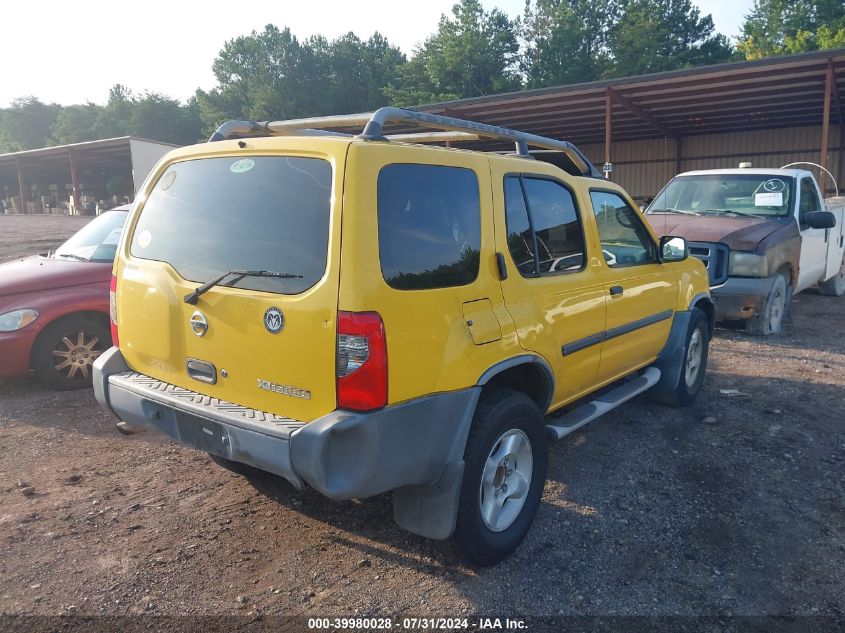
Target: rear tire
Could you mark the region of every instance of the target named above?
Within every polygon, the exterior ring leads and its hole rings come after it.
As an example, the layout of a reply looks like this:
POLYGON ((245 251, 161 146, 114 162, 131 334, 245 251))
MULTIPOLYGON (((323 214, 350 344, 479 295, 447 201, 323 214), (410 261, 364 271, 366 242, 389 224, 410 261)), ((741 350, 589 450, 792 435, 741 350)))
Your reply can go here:
POLYGON ((829 279, 819 283, 819 290, 822 295, 831 296, 842 296, 845 292, 845 257, 844 255, 841 267, 838 273, 829 279))
POLYGON ((770 290, 759 313, 747 321, 746 331, 752 334, 760 336, 774 335, 780 333, 787 307, 787 301, 790 297, 787 280, 783 273, 776 273, 770 290))
POLYGON ((57 390, 70 390, 90 387, 92 383, 92 365, 94 360, 111 346, 110 332, 104 324, 93 318, 80 314, 74 314, 55 321, 44 328, 33 347, 32 358, 32 367, 38 379, 47 386, 57 390))
POLYGON ((455 532, 448 540, 436 542, 441 551, 477 566, 487 566, 496 564, 513 552, 524 539, 537 512, 545 483, 548 459, 548 445, 543 416, 536 404, 525 394, 510 390, 503 390, 492 393, 478 404, 464 452, 465 469, 462 484, 455 532))

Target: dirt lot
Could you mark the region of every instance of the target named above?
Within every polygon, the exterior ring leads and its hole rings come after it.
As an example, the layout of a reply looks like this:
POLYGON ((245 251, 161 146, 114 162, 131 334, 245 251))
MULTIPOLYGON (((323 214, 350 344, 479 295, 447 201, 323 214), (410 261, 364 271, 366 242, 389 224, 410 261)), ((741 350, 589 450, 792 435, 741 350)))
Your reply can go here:
MULTIPOLYGON (((389 496, 358 502, 332 502, 312 492, 297 493, 285 482, 270 477, 242 478, 219 468, 204 455, 148 433, 128 438, 117 434, 89 391, 56 394, 29 380, 0 387, 0 614, 150 614, 506 616, 569 615, 717 616, 774 614, 830 617, 841 626, 845 602, 845 330, 845 302, 808 292, 795 298, 794 319, 782 336, 760 340, 732 330, 717 330, 704 391, 692 408, 669 410, 641 397, 551 448, 549 479, 535 525, 518 553, 494 569, 474 570, 443 559, 430 544, 394 526, 389 496), (34 488, 32 497, 21 493, 22 484, 34 488)), ((75 218, 0 218, 0 260, 54 246, 86 220, 75 218)))
POLYGON ((49 250, 54 249, 94 218, 88 217, 57 215, 0 215, 0 262, 38 253, 45 253, 49 250))

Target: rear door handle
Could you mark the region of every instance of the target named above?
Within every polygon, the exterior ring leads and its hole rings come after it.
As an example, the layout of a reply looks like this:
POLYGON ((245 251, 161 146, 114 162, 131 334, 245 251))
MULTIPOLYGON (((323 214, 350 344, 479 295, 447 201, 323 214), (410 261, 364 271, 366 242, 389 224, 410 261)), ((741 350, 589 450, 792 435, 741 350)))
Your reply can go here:
POLYGON ((198 381, 210 384, 216 384, 217 380, 217 374, 215 366, 213 364, 195 359, 189 358, 186 361, 186 370, 189 376, 198 381))
POLYGON ((612 286, 609 290, 611 296, 615 296, 624 294, 623 293, 623 287, 621 286, 612 286))

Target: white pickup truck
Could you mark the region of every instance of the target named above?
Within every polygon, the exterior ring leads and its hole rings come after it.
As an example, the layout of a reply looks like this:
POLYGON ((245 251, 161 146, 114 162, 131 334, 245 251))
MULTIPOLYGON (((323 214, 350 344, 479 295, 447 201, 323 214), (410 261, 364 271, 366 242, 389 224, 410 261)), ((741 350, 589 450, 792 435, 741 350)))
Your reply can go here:
POLYGON ((817 284, 821 294, 839 296, 845 294, 845 196, 824 200, 813 173, 803 169, 762 169, 741 168, 692 171, 680 174, 668 183, 647 208, 645 216, 659 235, 683 236, 688 240, 690 253, 703 261, 707 269, 718 320, 745 320, 748 332, 763 335, 779 333, 793 294, 817 284))

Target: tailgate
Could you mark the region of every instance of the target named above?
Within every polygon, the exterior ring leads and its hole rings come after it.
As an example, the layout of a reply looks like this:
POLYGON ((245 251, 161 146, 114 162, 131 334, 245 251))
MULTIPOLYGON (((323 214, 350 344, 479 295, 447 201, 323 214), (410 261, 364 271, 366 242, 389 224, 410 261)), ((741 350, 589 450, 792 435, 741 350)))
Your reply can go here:
POLYGON ((215 398, 308 422, 336 408, 335 379, 337 284, 339 269, 339 208, 342 167, 330 156, 237 155, 178 162, 166 167, 135 218, 118 263, 117 311, 120 348, 129 366, 136 371, 215 398), (201 295, 193 306, 184 299, 201 284, 231 270, 267 271, 297 275, 293 278, 230 275, 201 295))

